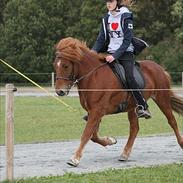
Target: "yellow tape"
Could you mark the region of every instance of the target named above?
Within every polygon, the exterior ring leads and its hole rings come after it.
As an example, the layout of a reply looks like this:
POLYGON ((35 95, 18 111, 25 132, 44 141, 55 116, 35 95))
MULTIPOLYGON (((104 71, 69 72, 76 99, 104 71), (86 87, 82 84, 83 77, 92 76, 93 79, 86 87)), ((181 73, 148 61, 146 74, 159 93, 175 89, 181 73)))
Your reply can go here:
POLYGON ((51 93, 46 90, 46 89, 42 87, 38 84, 36 83, 32 80, 26 76, 16 69, 1 59, 0 60, 1 62, 16 72, 26 79, 39 88, 51 96, 59 102, 66 106, 67 107, 69 111, 73 112, 77 112, 75 111, 77 110, 67 104, 63 101, 55 96, 51 93))

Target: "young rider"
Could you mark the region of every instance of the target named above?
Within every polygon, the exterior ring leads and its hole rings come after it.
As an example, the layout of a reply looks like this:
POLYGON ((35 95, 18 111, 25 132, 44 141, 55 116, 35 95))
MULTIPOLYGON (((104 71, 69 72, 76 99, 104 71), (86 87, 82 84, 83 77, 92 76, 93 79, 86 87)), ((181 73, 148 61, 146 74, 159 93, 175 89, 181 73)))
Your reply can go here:
POLYGON ((118 60, 120 64, 124 67, 127 83, 129 88, 132 89, 132 94, 137 104, 137 118, 144 117, 147 119, 152 117, 148 109, 148 106, 141 92, 138 90, 139 88, 133 75, 134 59, 134 47, 132 43, 133 33, 133 17, 131 13, 128 8, 133 2, 133 0, 105 0, 107 6, 108 12, 103 19, 102 26, 96 41, 92 50, 98 52, 107 52, 110 54, 106 57, 106 61, 109 63, 115 62, 115 60, 118 60))

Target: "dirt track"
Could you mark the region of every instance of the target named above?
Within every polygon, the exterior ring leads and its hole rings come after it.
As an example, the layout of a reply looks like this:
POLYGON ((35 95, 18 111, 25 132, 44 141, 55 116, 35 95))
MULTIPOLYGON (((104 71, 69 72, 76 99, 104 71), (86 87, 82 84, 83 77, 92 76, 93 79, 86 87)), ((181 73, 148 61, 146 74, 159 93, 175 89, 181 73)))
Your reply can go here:
MULTIPOLYGON (((176 163, 183 163, 183 152, 177 143, 175 136, 152 136, 154 137, 138 138, 137 139, 129 161, 125 162, 118 162, 118 156, 120 155, 122 147, 124 147, 127 139, 125 138, 119 138, 118 143, 113 146, 110 146, 106 148, 93 143, 93 142, 88 143, 85 149, 84 155, 81 161, 79 166, 77 168, 71 167, 65 163, 70 158, 77 147, 80 141, 59 142, 51 143, 33 144, 29 144, 15 145, 15 153, 14 155, 15 159, 14 163, 15 167, 14 172, 15 178, 39 176, 58 175, 62 175, 67 172, 81 173, 90 172, 94 172, 104 170, 111 168, 126 168, 140 166, 150 166, 163 164, 176 163)), ((1 180, 5 179, 5 147, 0 145, 0 159, 0 176, 1 180)))

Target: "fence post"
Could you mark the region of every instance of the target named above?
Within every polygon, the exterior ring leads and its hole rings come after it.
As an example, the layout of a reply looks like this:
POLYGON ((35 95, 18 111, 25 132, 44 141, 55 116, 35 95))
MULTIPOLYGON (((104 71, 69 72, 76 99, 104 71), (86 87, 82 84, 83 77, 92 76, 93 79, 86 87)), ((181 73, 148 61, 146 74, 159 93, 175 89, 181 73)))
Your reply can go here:
POLYGON ((54 76, 54 72, 52 72, 52 88, 54 88, 55 82, 54 84, 55 79, 54 76))
POLYGON ((183 71, 182 73, 182 89, 183 87, 183 71))
POLYGON ((6 100, 5 111, 6 135, 5 139, 6 149, 6 172, 7 180, 12 181, 13 181, 13 173, 14 155, 14 124, 13 120, 14 116, 13 111, 14 95, 13 92, 16 91, 13 84, 6 84, 6 100))

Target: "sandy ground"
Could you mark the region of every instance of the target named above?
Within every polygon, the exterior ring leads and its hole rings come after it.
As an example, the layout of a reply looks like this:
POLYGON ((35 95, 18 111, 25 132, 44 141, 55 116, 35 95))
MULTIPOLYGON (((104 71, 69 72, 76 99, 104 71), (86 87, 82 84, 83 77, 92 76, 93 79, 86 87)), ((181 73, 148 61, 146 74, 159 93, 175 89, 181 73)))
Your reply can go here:
MULTIPOLYGON (((38 176, 58 175, 62 175, 67 172, 81 173, 92 172, 100 171, 112 168, 119 169, 135 167, 144 167, 151 166, 174 163, 183 163, 183 152, 177 143, 175 136, 154 136, 141 138, 137 138, 136 142, 133 149, 130 159, 126 162, 121 162, 117 160, 126 142, 127 138, 118 138, 118 143, 112 146, 105 148, 99 145, 92 142, 89 142, 86 147, 82 160, 77 168, 71 167, 65 163, 69 160, 73 153, 79 145, 79 140, 64 142, 45 143, 37 144, 27 144, 15 145, 14 160, 14 178, 22 178, 38 176)), ((5 180, 5 147, 0 145, 0 159, 1 157, 0 166, 0 176, 1 180, 5 180)))

